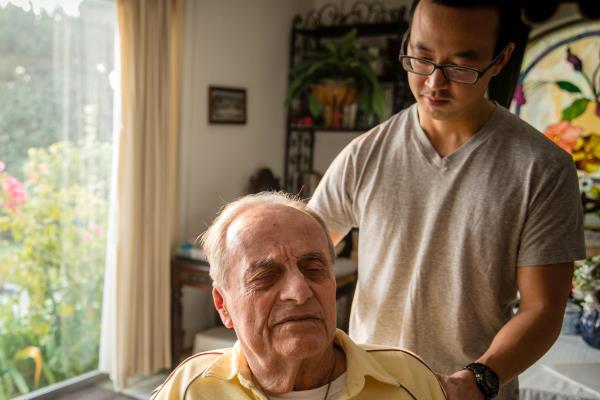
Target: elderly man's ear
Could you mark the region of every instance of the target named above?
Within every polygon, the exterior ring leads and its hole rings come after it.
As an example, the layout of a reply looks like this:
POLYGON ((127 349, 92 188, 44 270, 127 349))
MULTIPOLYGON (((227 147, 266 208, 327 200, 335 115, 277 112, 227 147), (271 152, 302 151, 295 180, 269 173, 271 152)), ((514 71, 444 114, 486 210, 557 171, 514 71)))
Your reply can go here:
POLYGON ((226 306, 224 298, 218 288, 213 287, 212 292, 213 299, 215 307, 217 310, 225 327, 231 329, 234 327, 233 322, 229 313, 226 306))

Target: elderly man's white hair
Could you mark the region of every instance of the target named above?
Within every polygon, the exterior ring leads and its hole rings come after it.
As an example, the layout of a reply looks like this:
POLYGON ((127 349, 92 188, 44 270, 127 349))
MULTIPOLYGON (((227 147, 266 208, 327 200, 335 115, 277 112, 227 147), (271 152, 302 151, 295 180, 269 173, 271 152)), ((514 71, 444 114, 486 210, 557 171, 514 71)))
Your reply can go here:
POLYGON ((225 238, 228 229, 231 224, 242 212, 254 207, 269 205, 281 205, 290 207, 300 211, 315 219, 322 228, 328 244, 332 263, 335 261, 335 251, 325 223, 318 215, 296 196, 281 192, 262 192, 257 194, 247 195, 228 204, 222 209, 209 228, 199 238, 201 245, 210 265, 210 275, 213 281, 213 285, 219 287, 224 287, 226 283, 225 276, 225 272, 229 259, 227 251, 225 238))

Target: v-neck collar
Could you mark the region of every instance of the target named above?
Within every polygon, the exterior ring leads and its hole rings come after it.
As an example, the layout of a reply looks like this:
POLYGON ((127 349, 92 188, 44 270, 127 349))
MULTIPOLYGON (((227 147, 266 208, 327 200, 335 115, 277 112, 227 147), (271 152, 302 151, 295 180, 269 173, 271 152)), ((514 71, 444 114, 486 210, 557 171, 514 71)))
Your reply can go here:
POLYGON ((496 103, 493 113, 483 126, 479 129, 468 139, 452 153, 443 157, 436 151, 426 133, 421 126, 419 121, 418 104, 415 103, 411 112, 411 118, 413 118, 416 134, 413 135, 414 141, 422 154, 431 165, 443 171, 450 169, 452 165, 468 156, 471 152, 486 140, 493 130, 492 128, 495 124, 501 113, 501 106, 496 103))

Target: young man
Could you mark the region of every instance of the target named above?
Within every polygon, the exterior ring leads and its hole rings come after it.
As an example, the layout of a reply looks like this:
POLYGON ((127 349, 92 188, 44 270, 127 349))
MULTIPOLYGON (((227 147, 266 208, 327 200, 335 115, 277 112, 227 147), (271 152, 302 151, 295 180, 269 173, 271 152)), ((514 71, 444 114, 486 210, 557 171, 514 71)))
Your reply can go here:
POLYGON ((517 375, 543 356, 558 336, 572 275, 572 262, 585 256, 577 175, 569 155, 502 107, 484 98, 487 86, 508 61, 515 45, 509 41, 511 5, 504 0, 421 0, 413 9, 410 29, 400 59, 408 74, 411 90, 418 102, 352 142, 333 162, 309 204, 328 224, 333 242, 339 241, 352 227, 359 227, 359 278, 351 316, 350 335, 355 341, 404 347, 419 354, 438 372, 450 400, 495 398, 518 400, 517 375), (519 312, 513 316, 512 310, 520 292, 519 312))

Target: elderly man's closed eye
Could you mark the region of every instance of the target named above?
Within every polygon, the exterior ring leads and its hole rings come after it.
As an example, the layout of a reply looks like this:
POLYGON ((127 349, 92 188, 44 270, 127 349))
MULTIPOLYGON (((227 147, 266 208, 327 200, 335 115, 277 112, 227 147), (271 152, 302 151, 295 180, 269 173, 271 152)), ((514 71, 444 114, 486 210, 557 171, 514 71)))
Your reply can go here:
POLYGON ((333 266, 335 253, 324 222, 302 202, 285 194, 265 192, 260 194, 247 196, 226 206, 202 238, 203 247, 211 266, 214 304, 225 326, 235 330, 238 340, 233 348, 198 354, 183 362, 153 394, 153 399, 303 399, 445 399, 444 394, 435 376, 424 363, 413 355, 398 349, 374 346, 357 345, 343 332, 336 329, 336 284, 333 266))

